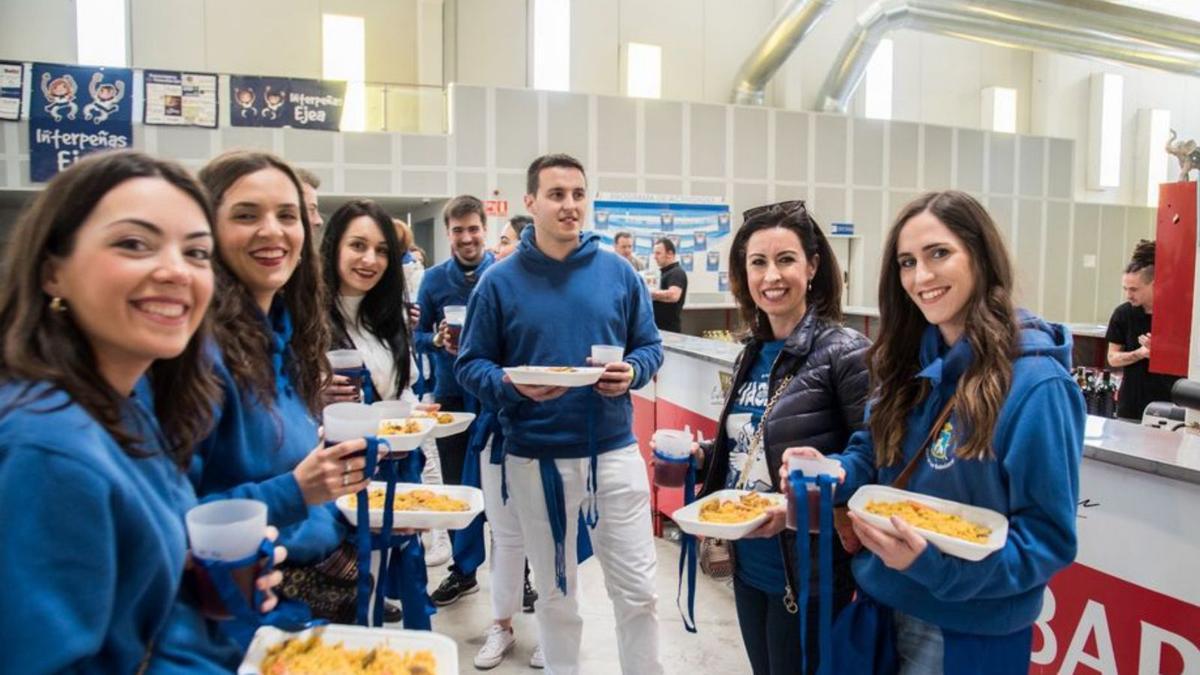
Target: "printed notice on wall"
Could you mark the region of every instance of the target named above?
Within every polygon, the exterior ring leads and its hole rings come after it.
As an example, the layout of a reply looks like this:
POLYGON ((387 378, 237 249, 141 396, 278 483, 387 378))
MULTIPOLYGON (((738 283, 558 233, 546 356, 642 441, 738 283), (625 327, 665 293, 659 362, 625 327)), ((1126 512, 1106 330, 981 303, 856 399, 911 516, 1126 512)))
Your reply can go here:
POLYGON ((31 181, 44 182, 88 154, 105 150, 128 148, 133 145, 131 104, 133 75, 132 69, 34 63, 32 72, 29 135, 31 181))
POLYGON ((22 63, 0 61, 0 120, 18 120, 20 116, 23 85, 24 67, 22 63))
POLYGON ((144 120, 147 125, 187 125, 211 128, 217 128, 218 92, 218 76, 213 74, 160 71, 144 71, 144 120))

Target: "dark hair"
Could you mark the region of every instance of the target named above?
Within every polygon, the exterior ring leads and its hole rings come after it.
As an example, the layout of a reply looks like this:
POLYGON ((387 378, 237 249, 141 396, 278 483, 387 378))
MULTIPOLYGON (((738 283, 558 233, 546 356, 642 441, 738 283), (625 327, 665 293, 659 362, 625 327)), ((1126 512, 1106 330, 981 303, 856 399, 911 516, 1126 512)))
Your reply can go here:
POLYGON ((304 184, 315 190, 320 188, 321 183, 320 178, 312 172, 306 169, 294 167, 294 170, 298 179, 304 184))
POLYGON ((879 467, 901 461, 901 449, 909 413, 928 393, 928 381, 916 376, 921 367, 918 356, 928 322, 901 284, 897 245, 901 231, 911 219, 927 210, 963 242, 969 257, 974 280, 973 294, 968 302, 964 335, 975 356, 956 389, 966 394, 958 398, 955 408, 964 423, 963 444, 956 454, 962 459, 990 458, 992 435, 1012 381, 1013 360, 1018 348, 1018 323, 1012 298, 1013 280, 1012 266, 1003 240, 991 216, 977 200, 962 191, 928 192, 903 208, 893 225, 884 248, 878 300, 880 329, 868 355, 872 387, 876 397, 869 422, 879 467))
POLYGON ((1142 239, 1136 245, 1131 259, 1125 269, 1125 273, 1140 273, 1144 282, 1153 282, 1155 274, 1155 253, 1156 245, 1155 241, 1142 239))
POLYGON ((408 386, 410 375, 409 339, 406 304, 398 300, 406 297, 403 269, 403 256, 407 251, 403 249, 391 216, 376 202, 369 200, 357 200, 346 203, 334 212, 326 226, 321 246, 322 267, 325 286, 329 289, 327 305, 334 342, 347 347, 350 341, 338 299, 340 285, 339 262, 342 240, 350 223, 360 217, 368 217, 377 225, 387 246, 387 266, 376 285, 365 295, 360 306, 358 318, 367 331, 387 345, 393 356, 396 391, 401 392, 408 386))
MULTIPOLYGON (((114 151, 83 158, 56 176, 21 215, 8 242, 0 279, 0 325, 4 325, 3 348, 0 357, 0 377, 7 381, 26 380, 28 388, 43 381, 64 392, 102 426, 130 456, 145 456, 140 438, 125 429, 121 418, 128 394, 119 393, 99 375, 89 338, 72 318, 70 307, 64 312, 52 311, 42 287, 44 268, 51 257, 61 258, 71 256, 79 229, 104 196, 128 180, 139 178, 160 178, 185 194, 199 206, 211 228, 214 214, 203 189, 181 166, 132 151, 114 151)), ((220 388, 204 350, 212 320, 207 315, 180 355, 155 361, 148 370, 157 416, 168 445, 165 449, 183 469, 188 466, 194 445, 209 432, 214 407, 220 398, 220 388)), ((20 406, 28 397, 20 396, 9 405, 20 406)))
POLYGON ((463 219, 472 214, 477 214, 485 227, 487 223, 487 216, 483 203, 476 197, 469 195, 460 195, 450 200, 443 209, 443 219, 445 227, 449 227, 451 219, 463 219))
POLYGON ((632 239, 633 235, 629 232, 625 231, 619 231, 614 235, 613 240, 614 246, 618 244, 621 240, 627 238, 632 239))
POLYGON ((524 228, 534 223, 531 217, 527 215, 516 215, 510 218, 509 224, 519 238, 524 228))
POLYGON ((666 237, 663 237, 656 241, 654 245, 662 245, 667 252, 672 254, 676 254, 676 247, 674 242, 670 239, 666 237))
MULTIPOLYGON (((290 344, 290 357, 285 367, 293 377, 297 391, 311 413, 317 415, 322 407, 321 390, 331 371, 325 356, 331 342, 324 311, 326 290, 322 281, 315 245, 311 237, 312 227, 304 203, 300 182, 292 168, 280 158, 266 152, 234 150, 222 154, 210 161, 200 172, 199 177, 210 193, 214 210, 218 215, 226 191, 242 177, 264 170, 273 169, 282 172, 295 187, 304 237, 298 266, 278 294, 291 316, 294 328, 290 344)), ((240 389, 250 391, 266 406, 275 401, 275 377, 270 357, 271 339, 260 310, 250 292, 225 264, 216 264, 215 268, 217 285, 214 332, 227 366, 240 389)))
POLYGON ((544 155, 537 158, 531 163, 527 171, 527 180, 526 189, 528 195, 536 195, 539 187, 540 172, 544 169, 558 167, 576 169, 584 176, 586 182, 586 173, 582 164, 575 158, 566 154, 558 153, 544 155))
POLYGON ((743 320, 757 339, 773 340, 774 336, 766 316, 753 301, 749 288, 746 258, 748 243, 753 233, 772 228, 781 228, 791 231, 797 236, 806 259, 810 265, 816 264, 816 271, 807 291, 806 304, 817 316, 834 323, 840 323, 842 319, 841 304, 842 276, 839 264, 827 239, 806 208, 803 201, 792 201, 747 210, 749 216, 738 230, 731 245, 729 263, 729 282, 743 320))

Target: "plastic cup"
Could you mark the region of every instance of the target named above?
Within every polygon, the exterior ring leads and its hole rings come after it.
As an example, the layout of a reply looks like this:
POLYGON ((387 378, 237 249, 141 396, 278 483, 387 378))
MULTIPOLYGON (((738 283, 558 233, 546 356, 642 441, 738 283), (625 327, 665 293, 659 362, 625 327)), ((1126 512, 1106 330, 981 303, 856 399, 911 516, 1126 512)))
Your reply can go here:
POLYGON ((624 356, 624 347, 619 345, 598 345, 591 345, 591 357, 592 365, 597 366, 603 366, 612 363, 618 363, 622 361, 624 356))
POLYGON ((653 436, 655 446, 654 483, 663 487, 681 487, 685 482, 689 465, 692 439, 690 433, 683 431, 666 429, 656 431, 653 436))
MULTIPOLYGON (((814 477, 820 475, 827 475, 836 478, 841 464, 835 460, 826 458, 816 459, 794 457, 789 460, 789 472, 800 470, 805 477, 814 477)), ((812 483, 807 483, 806 497, 808 505, 808 532, 813 534, 820 532, 820 519, 819 515, 820 497, 819 487, 812 483)), ((789 492, 786 525, 791 530, 797 530, 796 514, 796 503, 797 495, 789 492)), ((836 494, 837 485, 833 485, 833 493, 836 494)))
MULTIPOLYGON (((229 499, 210 502, 194 507, 187 512, 185 519, 192 555, 199 560, 227 562, 243 559, 255 553, 262 542, 267 522, 267 507, 263 502, 246 499, 229 499)), ((202 614, 215 619, 228 619, 232 615, 223 602, 205 567, 196 565, 196 588, 202 614)), ((248 604, 253 602, 255 581, 262 567, 262 561, 257 560, 251 564, 232 570, 233 580, 248 604)))
POLYGON ((447 305, 443 309, 451 344, 457 347, 461 334, 466 317, 466 306, 460 305, 447 305))
POLYGON ((409 401, 392 400, 374 402, 370 408, 375 411, 377 415, 377 420, 394 419, 406 418, 411 416, 413 407, 409 401))
POLYGON ((344 350, 327 351, 327 358, 335 375, 347 376, 355 388, 361 390, 365 364, 362 355, 356 350, 344 350))
MULTIPOLYGON (((325 406, 323 413, 323 423, 325 431, 325 446, 330 447, 339 443, 375 435, 378 428, 379 412, 371 406, 362 403, 342 402, 325 406)), ((349 456, 362 456, 366 451, 360 451, 349 456)))

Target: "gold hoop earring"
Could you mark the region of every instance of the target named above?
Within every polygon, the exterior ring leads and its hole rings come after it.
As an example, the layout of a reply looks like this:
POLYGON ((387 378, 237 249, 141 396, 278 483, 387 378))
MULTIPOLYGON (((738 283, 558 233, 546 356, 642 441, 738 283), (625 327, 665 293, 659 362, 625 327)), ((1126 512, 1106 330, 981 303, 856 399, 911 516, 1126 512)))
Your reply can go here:
POLYGON ((68 309, 63 298, 58 296, 53 296, 49 304, 49 308, 53 311, 58 312, 64 312, 68 309))

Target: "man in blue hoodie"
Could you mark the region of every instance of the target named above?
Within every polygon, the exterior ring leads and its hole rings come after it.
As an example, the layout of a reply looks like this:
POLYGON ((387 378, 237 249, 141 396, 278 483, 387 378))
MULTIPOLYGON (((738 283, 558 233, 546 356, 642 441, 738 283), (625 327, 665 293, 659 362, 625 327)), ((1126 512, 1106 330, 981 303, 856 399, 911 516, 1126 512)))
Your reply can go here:
MULTIPOLYGON (((432 353, 435 400, 443 410, 454 411, 469 410, 463 392, 454 377, 453 366, 459 348, 458 341, 451 333, 444 320, 444 307, 452 305, 465 306, 480 277, 494 263, 494 255, 485 247, 486 225, 487 221, 484 206, 480 200, 470 195, 461 195, 448 202, 442 213, 452 254, 449 259, 430 268, 425 272, 418 295, 420 314, 418 326, 414 333, 414 342, 417 353, 432 353)), ((454 485, 461 484, 469 434, 465 433, 437 439, 438 455, 444 483, 454 485)), ((456 563, 450 567, 449 574, 430 596, 437 606, 452 604, 461 596, 478 591, 475 569, 465 569, 456 557, 456 563)), ((435 533, 434 549, 439 548, 439 533, 435 533)))
POLYGON ((578 673, 582 621, 577 607, 576 554, 577 518, 572 517, 581 507, 589 514, 595 555, 600 561, 616 616, 618 649, 623 673, 644 675, 660 673, 654 581, 656 558, 651 528, 647 472, 632 431, 632 406, 628 390, 646 385, 662 363, 662 349, 646 286, 629 264, 614 253, 600 250, 598 235, 580 233, 587 206, 587 186, 582 164, 565 154, 538 157, 529 167, 525 203, 535 225, 524 230, 517 253, 488 272, 471 297, 456 370, 460 383, 489 409, 498 411, 505 438, 507 492, 515 507, 539 594, 536 614, 548 672, 558 675, 578 673), (599 381, 592 389, 514 385, 501 368, 521 365, 584 366, 594 344, 624 345, 624 360, 607 365, 599 381))

